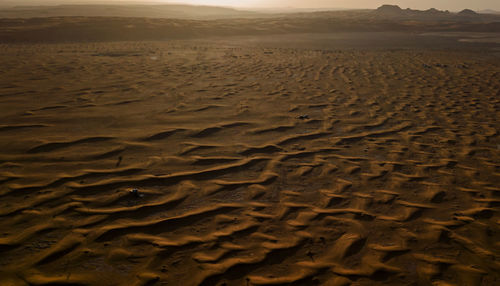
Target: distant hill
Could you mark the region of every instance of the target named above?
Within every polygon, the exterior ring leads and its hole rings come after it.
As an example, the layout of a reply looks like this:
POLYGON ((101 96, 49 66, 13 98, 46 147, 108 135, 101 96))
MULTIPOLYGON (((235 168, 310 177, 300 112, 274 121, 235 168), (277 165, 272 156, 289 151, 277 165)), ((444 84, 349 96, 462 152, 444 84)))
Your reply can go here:
POLYGON ((477 15, 479 14, 474 11, 469 9, 465 9, 461 11, 458 14, 458 15, 463 16, 479 16, 477 15))
POLYGON ((382 16, 403 17, 438 17, 449 16, 451 12, 445 11, 441 11, 434 8, 422 11, 423 10, 402 9, 396 5, 383 5, 376 9, 375 13, 382 16))
POLYGON ((433 8, 426 10, 414 10, 407 8, 408 9, 403 9, 396 5, 383 5, 376 9, 376 13, 383 14, 390 14, 403 16, 407 16, 421 14, 419 15, 426 14, 447 14, 450 12, 446 11, 441 11, 434 8, 433 8))
POLYGON ((129 4, 119 5, 111 4, 109 5, 69 5, 47 6, 22 6, 0 9, 0 18, 21 18, 54 17, 80 16, 91 17, 132 17, 155 18, 165 18, 188 19, 204 20, 236 18, 250 18, 265 15, 260 13, 247 11, 243 11, 230 8, 210 6, 172 5, 141 5, 129 4))
MULTIPOLYGON (((427 10, 423 10, 403 9, 396 5, 383 5, 374 11, 374 15, 379 17, 390 18, 406 19, 424 21, 474 21, 472 22, 480 21, 491 21, 492 19, 487 17, 489 15, 482 15, 474 11, 469 9, 465 9, 457 13, 452 13, 448 11, 444 11, 433 8, 427 10)), ((494 14, 493 12, 488 14, 494 14)))
POLYGON ((399 6, 395 5, 383 5, 376 9, 377 14, 393 15, 397 16, 402 15, 406 14, 405 13, 399 6))

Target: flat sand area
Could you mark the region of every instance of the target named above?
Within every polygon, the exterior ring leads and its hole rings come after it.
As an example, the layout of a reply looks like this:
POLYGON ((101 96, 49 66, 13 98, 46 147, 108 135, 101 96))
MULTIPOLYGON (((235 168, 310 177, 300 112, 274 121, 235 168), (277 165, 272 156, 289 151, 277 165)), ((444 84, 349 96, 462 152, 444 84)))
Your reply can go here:
POLYGON ((500 285, 500 60, 491 49, 437 50, 418 48, 393 49, 326 49, 241 43, 208 41, 134 42, 55 44, 0 44, 0 285, 443 285, 500 285))

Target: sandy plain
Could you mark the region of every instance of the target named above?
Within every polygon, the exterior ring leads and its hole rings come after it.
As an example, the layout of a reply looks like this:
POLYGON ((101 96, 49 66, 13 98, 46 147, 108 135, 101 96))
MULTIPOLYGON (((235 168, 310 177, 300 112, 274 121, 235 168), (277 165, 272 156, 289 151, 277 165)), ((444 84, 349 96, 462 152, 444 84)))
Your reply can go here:
POLYGON ((151 42, 5 43, 0 45, 0 273, 0 285, 498 285, 500 281, 500 220, 499 211, 500 142, 499 138, 500 88, 498 45, 479 43, 450 44, 448 37, 399 45, 370 45, 370 38, 359 36, 353 41, 337 37, 305 40, 294 35, 290 41, 274 37, 151 42))

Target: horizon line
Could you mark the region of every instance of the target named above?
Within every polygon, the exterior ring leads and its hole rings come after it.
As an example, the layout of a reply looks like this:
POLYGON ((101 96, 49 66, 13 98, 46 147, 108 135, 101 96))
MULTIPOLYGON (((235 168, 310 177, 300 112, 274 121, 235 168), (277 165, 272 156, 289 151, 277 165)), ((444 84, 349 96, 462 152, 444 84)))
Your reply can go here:
MULTIPOLYGON (((342 10, 346 11, 353 10, 375 10, 385 5, 390 6, 397 6, 404 10, 411 9, 409 10, 425 11, 437 8, 431 7, 423 10, 411 8, 410 7, 404 8, 398 5, 390 4, 383 4, 376 8, 365 8, 329 7, 301 7, 287 6, 283 7, 279 6, 272 7, 260 6, 240 6, 220 5, 200 4, 196 4, 177 2, 151 1, 147 2, 129 1, 121 1, 119 2, 111 1, 103 3, 97 3, 93 1, 81 1, 81 3, 49 3, 45 4, 41 3, 39 4, 22 4, 18 3, 14 4, 7 4, 0 3, 0 8, 5 7, 13 8, 20 7, 46 7, 90 5, 95 6, 123 6, 130 5, 147 6, 152 5, 173 6, 177 5, 197 7, 205 7, 228 8, 238 10, 245 10, 249 11, 256 10, 296 10, 300 11, 315 10, 342 10)), ((490 8, 479 9, 479 10, 468 8, 460 10, 447 10, 436 9, 442 11, 459 12, 468 9, 475 11, 498 11, 490 8)))

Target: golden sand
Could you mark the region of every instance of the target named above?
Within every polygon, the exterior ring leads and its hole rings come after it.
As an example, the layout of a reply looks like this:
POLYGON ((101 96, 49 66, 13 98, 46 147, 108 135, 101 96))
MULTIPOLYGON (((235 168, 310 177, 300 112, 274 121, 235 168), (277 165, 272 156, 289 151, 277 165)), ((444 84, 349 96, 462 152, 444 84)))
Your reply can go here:
POLYGON ((499 58, 484 52, 413 50, 324 50, 269 48, 189 42, 123 43, 0 45, 0 199, 0 285, 498 285, 500 281, 499 151, 500 77, 499 58))

